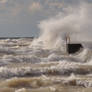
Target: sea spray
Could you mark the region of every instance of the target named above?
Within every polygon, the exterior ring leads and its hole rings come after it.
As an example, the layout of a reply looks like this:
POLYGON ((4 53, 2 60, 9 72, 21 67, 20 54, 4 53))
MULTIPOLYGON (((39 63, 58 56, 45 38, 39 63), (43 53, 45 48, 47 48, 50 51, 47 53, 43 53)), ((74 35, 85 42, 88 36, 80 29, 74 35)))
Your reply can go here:
POLYGON ((71 9, 74 11, 64 14, 64 16, 60 15, 47 20, 42 21, 39 25, 41 32, 40 36, 32 42, 27 39, 26 40, 22 39, 16 40, 7 39, 9 40, 4 40, 0 42, 0 46, 2 47, 0 50, 0 66, 1 64, 0 71, 0 79, 2 79, 0 85, 0 91, 3 92, 2 89, 6 89, 5 91, 8 92, 7 89, 15 90, 10 92, 27 92, 25 91, 32 92, 60 92, 81 92, 82 89, 92 87, 92 51, 88 48, 90 47, 91 49, 91 44, 85 44, 84 40, 85 41, 88 41, 89 37, 90 39, 90 34, 92 27, 91 18, 92 14, 90 14, 91 12, 91 5, 87 3, 83 3, 82 5, 81 3, 78 9, 71 9), (69 55, 65 54, 66 48, 66 36, 70 35, 70 42, 81 42, 84 48, 83 50, 75 54, 71 55, 69 55))
POLYGON ((79 9, 78 7, 72 8, 72 12, 67 13, 62 16, 63 11, 61 14, 61 17, 60 14, 55 17, 50 18, 52 19, 45 20, 40 22, 39 27, 41 29, 40 36, 39 35, 38 39, 35 39, 32 44, 31 47, 36 47, 48 49, 53 49, 62 50, 60 51, 64 52, 66 51, 65 46, 66 48, 66 41, 65 41, 68 34, 70 37, 71 44, 73 42, 78 43, 76 42, 83 43, 84 48, 89 46, 85 45, 84 41, 88 42, 89 40, 90 42, 90 36, 91 38, 90 34, 92 27, 92 22, 90 20, 92 13, 90 12, 92 7, 91 4, 84 2, 80 4, 79 9))

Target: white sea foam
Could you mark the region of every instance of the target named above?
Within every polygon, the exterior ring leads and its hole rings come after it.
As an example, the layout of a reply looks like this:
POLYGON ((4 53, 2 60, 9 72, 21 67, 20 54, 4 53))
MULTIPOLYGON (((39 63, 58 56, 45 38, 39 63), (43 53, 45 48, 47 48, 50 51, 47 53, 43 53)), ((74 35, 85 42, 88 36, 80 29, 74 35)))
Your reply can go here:
MULTIPOLYGON (((86 34, 86 30, 83 28, 88 27, 85 25, 88 25, 90 21, 89 17, 88 17, 91 5, 87 3, 85 3, 80 6, 80 10, 81 11, 68 13, 64 16, 57 16, 47 20, 42 21, 39 26, 41 30, 41 33, 39 37, 31 42, 30 40, 26 39, 11 39, 1 40, 0 43, 0 66, 3 66, 0 68, 0 72, 2 76, 8 76, 6 75, 13 76, 21 76, 27 74, 33 73, 33 70, 31 73, 31 68, 26 67, 20 68, 9 68, 9 69, 5 66, 12 64, 17 63, 15 64, 22 63, 27 63, 36 64, 34 63, 41 64, 45 64, 49 62, 49 65, 51 62, 56 63, 56 65, 48 67, 41 68, 37 70, 35 70, 36 74, 37 72, 42 73, 50 70, 52 71, 53 69, 61 74, 79 73, 76 71, 78 71, 79 65, 92 65, 92 55, 91 44, 87 44, 83 42, 85 41, 89 41, 84 39, 88 39, 88 37, 90 37, 88 33, 87 35, 88 36, 84 38, 85 33, 86 34), (79 42, 79 40, 80 40, 83 46, 84 47, 82 51, 81 51, 76 54, 72 55, 68 55, 66 52, 66 42, 65 42, 67 34, 68 35, 70 35, 71 41, 72 42, 79 42), (76 33, 80 34, 79 35, 78 38, 76 33), (82 31, 84 34, 81 35, 82 31), (79 37, 80 39, 78 39, 79 37), (58 66, 57 64, 58 62, 58 66)), ((83 71, 88 74, 91 73, 91 72, 84 69, 83 71)), ((88 26, 90 27, 92 27, 92 26, 88 26)), ((90 31, 89 29, 88 31, 90 31)))

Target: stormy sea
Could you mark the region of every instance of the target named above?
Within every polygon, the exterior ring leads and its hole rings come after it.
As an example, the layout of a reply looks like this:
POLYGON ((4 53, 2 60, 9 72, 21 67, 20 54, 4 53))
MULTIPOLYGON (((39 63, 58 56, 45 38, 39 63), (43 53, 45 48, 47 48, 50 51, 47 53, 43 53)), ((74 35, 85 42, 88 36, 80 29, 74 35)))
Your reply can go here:
POLYGON ((0 92, 92 92, 92 51, 89 49, 84 48, 78 52, 74 54, 68 54, 64 52, 64 46, 61 46, 61 49, 57 49, 53 47, 51 48, 46 48, 41 41, 37 41, 36 39, 30 38, 4 38, 0 39, 0 92))

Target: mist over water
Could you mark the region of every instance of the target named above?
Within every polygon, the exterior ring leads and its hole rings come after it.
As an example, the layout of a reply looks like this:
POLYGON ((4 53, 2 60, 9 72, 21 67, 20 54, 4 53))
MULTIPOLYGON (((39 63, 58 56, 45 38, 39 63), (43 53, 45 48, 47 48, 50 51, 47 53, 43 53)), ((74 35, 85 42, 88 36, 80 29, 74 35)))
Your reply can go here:
POLYGON ((41 44, 41 47, 52 49, 53 48, 57 48, 62 50, 62 47, 65 42, 66 36, 69 35, 71 40, 71 42, 75 42, 76 44, 76 42, 83 43, 84 47, 86 46, 91 47, 89 46, 85 43, 83 42, 88 42, 92 41, 91 39, 92 27, 92 20, 91 22, 92 13, 91 11, 92 5, 89 3, 84 2, 80 3, 81 4, 75 7, 72 7, 71 5, 71 9, 70 13, 69 10, 67 13, 68 8, 63 12, 59 13, 56 17, 53 17, 47 20, 45 20, 41 22, 40 21, 39 27, 41 30, 39 38, 33 42, 33 46, 35 43, 36 45, 41 44))

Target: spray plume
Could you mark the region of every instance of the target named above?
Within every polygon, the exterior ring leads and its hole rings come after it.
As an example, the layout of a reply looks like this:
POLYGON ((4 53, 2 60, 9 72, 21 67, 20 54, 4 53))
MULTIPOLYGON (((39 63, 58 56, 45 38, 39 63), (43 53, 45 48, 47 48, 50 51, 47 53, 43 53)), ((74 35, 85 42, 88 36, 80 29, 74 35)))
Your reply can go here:
POLYGON ((73 8, 72 6, 72 12, 64 13, 66 14, 62 13, 58 15, 60 16, 57 15, 57 16, 50 19, 46 20, 40 22, 39 26, 41 30, 41 33, 39 38, 33 41, 32 45, 34 46, 35 45, 41 44, 39 45, 41 46, 48 49, 53 49, 51 48, 60 49, 64 49, 62 48, 64 43, 65 43, 65 38, 67 34, 69 34, 72 40, 73 41, 77 42, 78 41, 82 41, 80 42, 87 41, 92 41, 90 40, 91 36, 90 34, 92 33, 91 28, 92 30, 92 20, 91 22, 92 15, 91 10, 92 8, 92 4, 87 3, 87 2, 84 3, 80 4, 79 7, 73 8))

